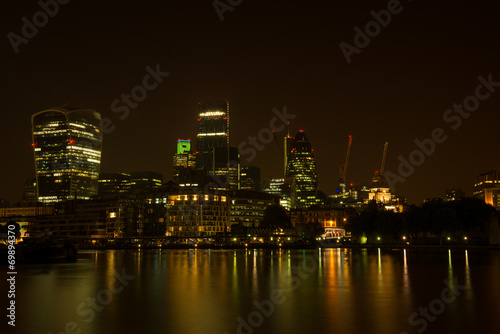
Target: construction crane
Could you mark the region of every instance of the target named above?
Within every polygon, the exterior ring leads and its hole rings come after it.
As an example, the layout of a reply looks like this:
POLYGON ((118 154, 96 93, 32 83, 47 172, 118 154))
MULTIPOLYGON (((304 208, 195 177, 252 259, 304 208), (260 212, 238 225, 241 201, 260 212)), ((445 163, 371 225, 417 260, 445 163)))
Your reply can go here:
POLYGON ((386 161, 388 148, 388 142, 385 142, 383 152, 382 158, 378 169, 375 172, 375 174, 372 181, 372 186, 378 186, 378 187, 382 186, 386 186, 386 181, 384 175, 386 161))
POLYGON ((346 156, 344 163, 339 166, 339 173, 340 175, 339 182, 341 194, 345 194, 346 192, 346 180, 347 170, 352 144, 352 137, 350 134, 348 144, 346 156))
POLYGON ((386 159, 387 155, 388 147, 388 142, 385 142, 384 147, 382 159, 379 172, 380 175, 383 175, 385 170, 386 159))

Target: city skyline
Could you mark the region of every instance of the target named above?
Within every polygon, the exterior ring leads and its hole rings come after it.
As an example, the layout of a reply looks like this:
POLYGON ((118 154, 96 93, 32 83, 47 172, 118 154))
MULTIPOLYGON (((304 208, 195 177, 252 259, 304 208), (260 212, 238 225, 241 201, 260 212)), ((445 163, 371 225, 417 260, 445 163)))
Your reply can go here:
POLYGON ((4 261, 4 321, 19 333, 147 333, 151 332, 220 334, 285 333, 495 333, 500 327, 497 314, 500 309, 500 156, 497 142, 500 120, 499 1, 358 0, 354 1, 244 0, 151 0, 135 1, 9 0, 1 2, 2 116, 0 123, 0 253, 4 261))
MULTIPOLYGON (((195 138, 197 106, 198 101, 228 100, 231 104, 231 145, 235 146, 269 126, 275 108, 297 116, 291 120, 291 134, 303 128, 315 148, 320 189, 332 195, 338 185, 338 165, 344 160, 346 138, 352 134, 353 142, 348 181, 370 181, 381 157, 381 148, 386 141, 390 143, 386 171, 396 173, 400 156, 407 158, 417 147, 414 141, 430 138, 434 128, 443 128, 447 137, 404 182, 396 184, 396 193, 406 196, 410 203, 419 203, 427 197, 443 197, 447 188, 463 188, 470 197, 475 176, 500 166, 494 139, 499 118, 497 92, 492 92, 468 118, 462 118, 459 129, 442 119, 445 113, 474 93, 480 77, 500 81, 496 58, 498 46, 491 42, 491 34, 496 28, 494 4, 471 4, 467 6, 452 6, 418 3, 401 3, 404 9, 359 52, 350 54, 350 64, 339 46, 343 42, 354 46, 355 31, 374 19, 371 11, 380 12, 387 3, 327 4, 309 7, 288 2, 272 1, 245 3, 226 13, 222 22, 210 2, 193 6, 180 3, 160 5, 148 2, 139 16, 131 4, 121 4, 120 15, 115 15, 116 3, 71 2, 59 8, 59 13, 15 52, 6 37, 2 49, 10 66, 5 67, 5 113, 1 128, 4 155, 16 162, 2 164, 1 170, 0 197, 15 202, 21 198, 24 183, 34 175, 29 118, 33 113, 69 102, 94 109, 113 122, 104 136, 101 172, 154 170, 171 179, 172 151, 178 138, 195 138), (121 99, 122 94, 137 96, 130 106, 121 99), (93 29, 85 29, 86 18, 93 18, 93 29), (275 21, 278 17, 286 23, 286 29, 275 21)), ((280 153, 276 144, 270 143, 248 164, 262 167, 262 179, 282 176, 283 160, 273 162, 280 153)), ((30 20, 40 8, 36 3, 12 3, 5 21, 5 32, 21 33, 24 15, 30 20)), ((283 130, 277 134, 278 142, 287 132, 283 130)))
MULTIPOLYGON (((164 175, 164 182, 171 180, 174 175, 172 172, 174 166, 172 162, 170 162, 171 166, 167 166, 166 171, 168 172, 162 171, 158 172, 163 175, 164 175)), ((364 180, 355 180, 349 179, 348 182, 349 184, 360 185, 368 185, 372 182, 371 178, 367 178, 364 180)), ((283 145, 277 137, 276 140, 266 144, 266 148, 271 145, 271 149, 276 148, 276 144, 283 145)), ((284 159, 280 152, 277 152, 279 157, 275 158, 275 163, 279 164, 283 164, 284 159)), ((121 169, 119 170, 101 171, 101 173, 122 173, 128 171, 121 169)), ((264 181, 270 181, 272 178, 283 177, 283 175, 269 175, 264 181)), ((443 193, 433 197, 440 197, 444 198, 446 190, 459 187, 451 187, 443 189, 443 193)), ((175 144, 173 145, 172 150, 174 151, 179 148, 179 139, 177 139, 175 144)), ((245 160, 242 159, 242 166, 246 167, 252 165, 248 161, 245 165, 245 160)), ((47 110, 64 110, 64 107, 55 107, 54 108, 50 108, 47 110)), ((330 192, 327 192, 328 195, 332 195, 336 194, 336 189, 330 192)), ((318 190, 326 191, 321 187, 321 183, 318 183, 318 190)), ((192 144, 196 147, 198 141, 195 134, 195 142, 192 144)), ((472 196, 472 191, 468 191, 466 196, 472 196)), ((38 114, 40 114, 47 111, 41 111, 34 114, 33 117, 38 114)), ((305 130, 298 130, 297 134, 302 134, 305 130)), ((395 194, 405 196, 405 193, 398 193, 397 190, 395 194)), ((276 150, 284 150, 284 147, 280 147, 276 150)), ((332 173, 330 176, 332 177, 336 177, 336 175, 332 173)), ((198 106, 205 103, 198 102, 198 106)), ((293 141, 296 137, 289 137, 293 141)), ((419 204, 420 202, 410 203, 411 204, 419 204)), ((374 170, 379 168, 379 166, 375 166, 374 170)), ((337 182, 336 186, 338 189, 338 180, 335 181, 337 182)), ((105 122, 101 125, 105 128, 105 122)), ((153 171, 153 169, 147 169, 147 168, 143 170, 149 170, 153 171)), ((190 139, 186 139, 183 141, 190 141, 190 139)), ((256 146, 252 146, 255 148, 260 144, 256 144, 256 146)), ((23 188, 21 186, 20 191, 22 192, 23 188)), ((287 128, 290 128, 290 124, 288 124, 287 128)), ((321 180, 321 175, 317 177, 321 180)), ((433 198, 429 196, 423 199, 429 198, 433 198)), ((349 139, 352 140, 352 136, 351 135, 349 139)), ((195 116, 199 116, 198 112, 195 116)), ((104 129, 104 133, 106 133, 106 129, 104 129)), ((229 104, 229 101, 224 102, 229 104)), ((105 154, 107 152, 104 152, 103 159, 105 154)), ((472 185, 470 188, 473 188, 473 183, 472 185)), ((473 177, 476 178, 477 174, 473 177)), ((70 107, 70 111, 71 109, 74 107, 70 107)), ((23 181, 26 183, 27 180, 23 181)), ((213 102, 208 102, 209 104, 213 102)), ((104 139, 106 136, 104 134, 104 139)), ((138 170, 134 172, 139 172, 138 170)), ((157 172, 155 169, 154 172, 157 172)), ((194 124, 194 120, 192 123, 194 124)), ((343 163, 343 161, 340 162, 343 163)))

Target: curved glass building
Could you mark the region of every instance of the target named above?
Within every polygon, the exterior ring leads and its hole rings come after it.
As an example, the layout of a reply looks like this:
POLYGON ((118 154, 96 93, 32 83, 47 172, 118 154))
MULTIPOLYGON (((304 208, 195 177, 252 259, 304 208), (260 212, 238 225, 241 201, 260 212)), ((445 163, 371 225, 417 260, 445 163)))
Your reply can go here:
POLYGON ((66 108, 52 108, 32 115, 32 134, 36 174, 37 195, 38 201, 47 203, 56 202, 72 199, 89 199, 93 196, 97 195, 101 158, 102 142, 101 117, 99 113, 90 109, 66 108))
POLYGON ((313 150, 307 137, 301 129, 296 135, 291 144, 288 154, 286 170, 286 177, 292 178, 291 203, 292 208, 307 208, 315 204, 320 204, 320 200, 317 198, 316 194, 318 183, 317 173, 313 150))

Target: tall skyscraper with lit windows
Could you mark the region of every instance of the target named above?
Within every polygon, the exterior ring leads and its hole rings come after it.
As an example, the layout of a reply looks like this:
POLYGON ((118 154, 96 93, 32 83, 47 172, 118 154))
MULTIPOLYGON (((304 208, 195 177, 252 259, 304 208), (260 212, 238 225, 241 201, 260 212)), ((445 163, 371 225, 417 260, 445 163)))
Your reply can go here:
POLYGON ((47 203, 75 199, 89 199, 93 196, 97 195, 101 158, 102 142, 101 117, 99 113, 90 109, 64 107, 45 110, 32 115, 32 144, 34 151, 37 195, 38 201, 47 203))
POLYGON ((286 176, 292 179, 291 194, 291 208, 307 208, 313 205, 322 203, 316 195, 318 185, 316 165, 313 150, 308 138, 302 130, 300 130, 292 141, 287 161, 286 176))
POLYGON ((230 122, 229 111, 229 102, 227 101, 214 103, 210 102, 203 103, 199 103, 199 109, 197 127, 197 139, 196 146, 197 150, 196 165, 196 169, 214 170, 213 163, 220 159, 214 158, 216 149, 225 148, 227 154, 227 149, 229 146, 229 126, 230 122))
POLYGON ((190 183, 192 176, 191 171, 195 170, 195 153, 191 151, 191 143, 190 139, 177 139, 177 148, 175 153, 173 157, 173 181, 177 183, 190 183))

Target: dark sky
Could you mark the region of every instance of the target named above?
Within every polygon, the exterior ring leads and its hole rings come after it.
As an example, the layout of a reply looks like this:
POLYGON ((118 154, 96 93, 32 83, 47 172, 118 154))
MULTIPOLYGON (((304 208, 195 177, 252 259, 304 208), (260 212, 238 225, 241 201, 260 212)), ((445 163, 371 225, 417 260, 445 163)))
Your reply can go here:
MULTIPOLYGON (((286 105, 288 112, 298 116, 291 122, 293 132, 304 129, 315 151, 321 189, 331 194, 337 185, 339 163, 344 159, 348 134, 354 137, 347 182, 369 181, 381 159, 384 141, 390 142, 386 170, 397 173, 399 154, 407 158, 415 148, 414 140, 429 138, 433 129, 442 128, 448 137, 405 182, 396 184, 397 192, 407 197, 412 204, 429 197, 443 196, 446 188, 459 187, 471 194, 474 177, 479 173, 500 166, 498 142, 500 87, 455 131, 443 119, 444 111, 475 93, 479 74, 500 82, 498 9, 493 1, 453 1, 407 0, 401 2, 403 8, 359 54, 353 54, 351 64, 347 63, 339 47, 340 42, 353 43, 355 26, 362 28, 373 19, 369 11, 386 9, 388 1, 307 1, 244 0, 220 21, 211 0, 179 1, 115 1, 73 0, 59 8, 59 12, 15 53, 7 35, 10 31, 21 36, 23 15, 31 21, 40 8, 36 1, 7 0, 1 3, 3 41, 0 45, 3 109, 0 131, 2 158, 0 165, 0 197, 13 201, 20 199, 24 182, 35 173, 31 143, 30 116, 36 112, 66 103, 93 108, 112 120, 117 129, 104 136, 102 172, 153 170, 164 174, 167 181, 171 176, 172 156, 177 138, 195 138, 197 105, 199 101, 229 100, 231 112, 231 145, 237 146, 250 135, 256 135, 271 122, 273 108, 281 109, 286 105), (112 111, 111 102, 141 84, 147 68, 157 65, 170 75, 122 120, 112 111)), ((282 175, 282 164, 279 148, 273 141, 249 164, 261 166, 263 178, 282 175)))

